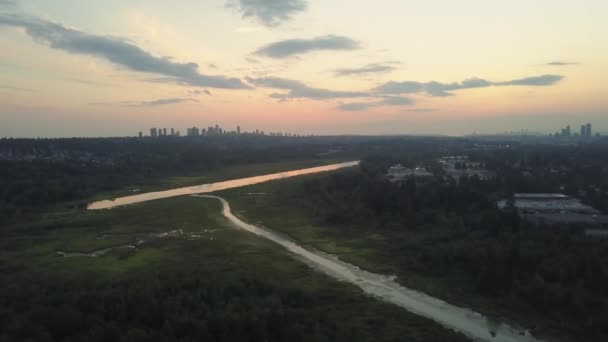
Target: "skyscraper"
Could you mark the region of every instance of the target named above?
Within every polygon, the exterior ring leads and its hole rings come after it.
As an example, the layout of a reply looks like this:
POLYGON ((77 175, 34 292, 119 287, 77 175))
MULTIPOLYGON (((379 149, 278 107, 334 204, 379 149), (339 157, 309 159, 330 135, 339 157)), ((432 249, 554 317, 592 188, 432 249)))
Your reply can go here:
POLYGON ((585 125, 581 125, 580 130, 580 137, 585 137, 586 135, 586 127, 585 125))
POLYGON ((240 135, 241 131, 241 130, 240 126, 237 126, 237 134, 240 135))
POLYGON ((158 135, 157 129, 155 128, 151 128, 150 131, 150 136, 153 137, 157 137, 158 135))
POLYGON ((591 123, 587 123, 586 126, 586 137, 591 137, 592 135, 592 128, 591 123))

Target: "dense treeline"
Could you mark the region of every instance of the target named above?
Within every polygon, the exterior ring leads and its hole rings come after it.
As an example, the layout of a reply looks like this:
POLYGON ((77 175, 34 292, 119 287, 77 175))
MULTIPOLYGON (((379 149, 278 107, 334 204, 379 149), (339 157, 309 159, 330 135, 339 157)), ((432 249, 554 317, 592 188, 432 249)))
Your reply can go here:
POLYGON ((504 306, 497 311, 519 310, 523 307, 535 317, 543 320, 565 322, 560 329, 575 334, 583 333, 591 340, 605 340, 608 336, 608 258, 608 245, 605 240, 586 237, 582 225, 550 225, 523 221, 515 210, 501 211, 496 208, 495 201, 518 191, 559 191, 563 188, 572 195, 581 194, 578 189, 599 189, 594 197, 583 197, 588 203, 606 203, 605 182, 607 159, 603 149, 538 149, 526 150, 509 150, 496 153, 472 153, 472 157, 484 163, 494 172, 495 177, 485 182, 474 176, 456 181, 446 177, 433 161, 413 157, 367 158, 360 169, 306 181, 295 187, 280 191, 279 201, 303 208, 322 225, 335 227, 347 238, 375 231, 387 237, 383 242, 370 241, 365 244, 376 250, 377 263, 396 266, 396 272, 405 283, 414 274, 445 282, 443 296, 454 295, 453 289, 469 288, 464 292, 480 295, 504 306), (397 162, 407 165, 427 164, 437 175, 431 178, 411 178, 399 184, 390 183, 385 176, 387 167, 397 162), (530 165, 531 172, 521 173, 521 164, 530 165), (547 173, 556 174, 554 178, 546 177, 547 173), (580 171, 584 177, 575 176, 580 171))
POLYGON ((349 302, 341 293, 314 293, 288 288, 281 288, 256 279, 239 278, 224 279, 200 270, 188 269, 183 271, 167 270, 163 273, 149 272, 114 281, 98 277, 64 278, 60 275, 43 273, 19 280, 19 286, 7 289, 1 286, 1 324, 0 341, 89 341, 93 342, 181 341, 367 341, 378 340, 363 318, 374 321, 378 328, 383 326, 383 317, 370 317, 365 313, 360 313, 362 318, 352 318, 354 313, 348 312, 349 302), (54 279, 50 285, 48 279, 54 279))
POLYGON ((460 150, 473 143, 456 139, 430 138, 347 137, 301 137, 220 136, 216 137, 181 138, 168 137, 159 139, 117 138, 25 139, 0 139, 0 217, 6 220, 12 216, 35 211, 40 207, 55 203, 87 199, 97 194, 136 184, 150 184, 157 180, 173 176, 198 174, 221 168, 245 164, 340 157, 356 159, 368 152, 383 153, 406 149, 409 153, 438 155, 447 149, 460 150))
POLYGON ((208 172, 223 167, 256 163, 310 159, 334 146, 331 142, 308 143, 298 139, 267 139, 248 137, 219 137, 203 139, 132 139, 58 139, 54 140, 10 139, 0 139, 0 217, 7 217, 33 210, 37 207, 62 202, 86 199, 103 192, 135 184, 149 184, 164 177, 208 172))
POLYGON ((559 192, 582 199, 586 203, 601 211, 608 212, 608 152, 608 144, 599 143, 575 146, 527 146, 519 148, 503 150, 492 153, 473 153, 472 156, 483 159, 489 168, 496 171, 505 192, 559 192))
POLYGON ((221 215, 219 202, 190 197, 179 197, 106 211, 87 212, 74 209, 40 218, 34 222, 21 222, 26 228, 0 232, 0 342, 27 341, 70 342, 83 341, 126 342, 149 341, 252 341, 266 342, 299 341, 443 341, 447 342, 466 341, 463 336, 401 309, 366 296, 353 286, 333 280, 292 258, 284 251, 256 236, 229 226, 221 215), (150 240, 132 249, 116 250, 99 257, 64 257, 57 254, 57 250, 88 252, 134 239, 147 239, 148 233, 162 233, 176 226, 183 230, 197 233, 200 238, 172 237, 150 240), (114 235, 110 240, 97 238, 107 234, 114 235))

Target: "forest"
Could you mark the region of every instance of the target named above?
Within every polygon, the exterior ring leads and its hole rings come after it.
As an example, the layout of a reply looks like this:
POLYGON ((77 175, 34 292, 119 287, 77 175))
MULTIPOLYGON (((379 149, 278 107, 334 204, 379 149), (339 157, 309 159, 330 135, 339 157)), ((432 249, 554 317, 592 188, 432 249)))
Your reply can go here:
POLYGON ((461 335, 393 306, 362 295, 357 288, 325 277, 268 242, 233 228, 221 216, 219 202, 191 197, 180 197, 111 210, 91 212, 75 209, 53 212, 35 220, 8 226, 0 232, 0 341, 105 341, 109 342, 156 341, 320 341, 435 341, 459 342, 468 340, 461 335), (98 257, 77 256, 64 258, 58 251, 87 253, 116 245, 134 243, 138 248, 117 250, 98 257), (149 235, 177 228, 196 234, 197 238, 172 237, 150 240, 149 235), (135 243, 140 239, 148 240, 140 245, 135 243))
POLYGON ((250 236, 226 226, 218 206, 187 197, 92 213, 83 209, 88 201, 137 187, 149 190, 198 182, 240 177, 345 160, 363 159, 359 168, 274 182, 222 192, 240 216, 286 234, 308 246, 335 254, 356 265, 385 274, 394 274, 401 283, 458 305, 472 307, 493 318, 521 323, 537 335, 560 341, 604 341, 608 339, 607 240, 587 237, 583 225, 553 225, 523 220, 514 208, 500 212, 495 202, 518 192, 563 192, 605 212, 608 205, 608 155, 604 144, 566 146, 489 144, 469 139, 403 137, 339 137, 282 139, 220 137, 208 139, 116 139, 0 140, 0 200, 2 211, 0 230, 0 341, 460 341, 467 339, 405 311, 361 295, 358 289, 332 281, 250 236), (196 234, 214 232, 209 238, 190 240, 175 238, 147 243, 133 250, 115 251, 99 257, 63 258, 57 251, 88 253, 120 244, 133 243, 144 235, 178 228, 196 234), (465 155, 490 171, 492 178, 450 177, 436 160, 447 155, 465 155), (433 177, 410 177, 394 184, 386 179, 386 168, 398 163, 407 167, 424 166, 433 177))
POLYGON ((540 335, 561 336, 568 340, 585 335, 585 341, 602 341, 608 338, 608 270, 608 245, 605 239, 588 237, 582 224, 553 224, 525 221, 514 208, 504 211, 497 209, 496 202, 517 192, 560 192, 580 198, 586 203, 605 211, 608 198, 608 176, 606 147, 600 146, 558 147, 554 146, 524 146, 505 150, 467 152, 471 159, 484 165, 494 176, 484 181, 476 176, 454 179, 446 175, 434 157, 405 152, 366 157, 358 169, 333 174, 258 186, 247 191, 261 191, 269 193, 268 197, 249 200, 239 197, 237 191, 226 193, 238 210, 243 210, 248 219, 262 221, 272 229, 281 230, 300 241, 341 256, 362 266, 396 274, 403 283, 465 306, 481 305, 489 313, 526 322, 540 335), (411 177, 399 183, 391 183, 386 176, 386 169, 397 163, 408 166, 424 165, 435 174, 429 178, 411 177), (281 220, 294 223, 294 227, 282 229, 281 220), (335 241, 336 247, 328 247, 327 240, 335 241))
MULTIPOLYGON (((82 206, 86 204, 86 200, 98 194, 123 188, 127 186, 152 185, 172 176, 192 176, 238 166, 264 163, 317 160, 320 164, 326 158, 318 155, 336 146, 336 141, 325 139, 309 140, 275 137, 201 137, 196 139, 184 138, 143 139, 125 138, 79 139, 0 139, 0 218, 8 220, 16 215, 35 213, 41 208, 57 203, 68 203, 73 206, 82 206)), ((348 157, 347 150, 342 157, 348 157)))

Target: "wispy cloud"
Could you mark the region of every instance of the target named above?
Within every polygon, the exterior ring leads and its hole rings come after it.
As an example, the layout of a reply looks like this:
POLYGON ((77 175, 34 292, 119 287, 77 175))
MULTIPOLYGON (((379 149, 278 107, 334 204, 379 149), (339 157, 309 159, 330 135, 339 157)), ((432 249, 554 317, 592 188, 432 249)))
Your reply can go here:
POLYGON ((444 83, 433 81, 425 83, 412 81, 397 82, 391 81, 380 85, 373 90, 380 94, 390 95, 401 94, 426 93, 431 96, 438 97, 445 97, 454 95, 453 92, 457 90, 490 87, 495 86, 548 86, 556 84, 564 78, 564 76, 558 75, 541 75, 500 82, 493 82, 478 78, 470 78, 460 82, 448 83, 444 83))
POLYGON ((368 64, 364 66, 356 68, 344 68, 334 69, 333 72, 335 76, 352 76, 372 74, 383 73, 387 73, 392 71, 396 69, 396 62, 387 62, 383 63, 376 63, 368 64))
POLYGON ((377 104, 370 102, 353 102, 351 103, 345 103, 339 104, 336 108, 341 110, 348 111, 364 111, 369 109, 375 106, 377 104))
POLYGON ((255 51, 254 54, 273 58, 285 58, 310 52, 328 50, 339 51, 341 50, 346 51, 359 49, 360 47, 358 43, 352 39, 347 37, 334 35, 327 35, 308 39, 291 39, 275 42, 262 47, 255 51))
POLYGON ((272 98, 283 99, 305 98, 317 100, 324 100, 342 98, 351 98, 368 96, 368 93, 356 91, 341 91, 319 88, 311 87, 299 81, 274 77, 269 77, 255 78, 249 77, 245 79, 256 86, 277 89, 287 90, 287 93, 275 93, 270 95, 272 98))
POLYGON ((229 0, 225 3, 227 7, 235 9, 241 14, 243 18, 253 18, 262 24, 268 27, 274 27, 279 25, 282 23, 290 20, 292 16, 307 9, 308 5, 307 1, 303 0, 229 0))
POLYGON ((337 109, 348 111, 362 111, 367 110, 374 107, 391 106, 407 106, 414 105, 416 101, 411 98, 402 96, 386 96, 377 101, 367 102, 361 102, 345 103, 337 105, 337 109))
POLYGON ((304 99, 323 100, 355 98, 370 99, 376 99, 375 101, 346 103, 338 105, 339 109, 354 111, 355 110, 363 110, 379 106, 407 106, 415 104, 415 100, 410 97, 402 96, 406 94, 426 94, 436 97, 443 97, 452 96, 454 91, 464 89, 482 88, 494 86, 549 86, 558 82, 564 77, 557 75, 542 75, 500 82, 493 82, 478 78, 470 78, 458 83, 442 83, 433 81, 428 83, 410 81, 400 82, 391 81, 383 84, 373 89, 365 91, 346 91, 312 87, 300 81, 276 77, 262 77, 258 78, 246 77, 246 81, 258 87, 286 90, 282 93, 272 93, 270 97, 283 100, 298 99, 304 99))
POLYGON ((161 99, 146 101, 133 101, 111 102, 90 102, 89 105, 102 106, 114 106, 137 107, 151 107, 182 103, 193 102, 198 102, 197 100, 190 98, 164 98, 166 99, 161 99))
POLYGON ((491 83, 491 85, 498 86, 520 85, 523 86, 548 86, 553 85, 562 80, 564 77, 560 75, 544 75, 540 76, 535 76, 503 82, 497 82, 491 83))
POLYGON ((35 91, 34 89, 19 87, 4 85, 0 85, 0 89, 15 91, 24 92, 31 92, 35 91))
POLYGON ((202 90, 203 91, 196 89, 198 90, 190 90, 188 93, 191 95, 199 95, 203 94, 211 96, 213 94, 210 91, 206 89, 202 90))
POLYGON ((383 99, 377 103, 380 105, 401 106, 407 106, 415 104, 414 100, 408 97, 400 96, 388 96, 381 98, 383 99))
POLYGON ((245 89, 249 87, 239 79, 218 75, 203 75, 198 70, 198 63, 181 63, 175 62, 168 58, 156 56, 125 39, 117 37, 91 34, 87 33, 39 18, 27 17, 15 14, 0 14, 0 25, 24 28, 27 34, 36 41, 47 45, 52 48, 72 53, 92 56, 106 60, 132 71, 163 75, 167 80, 180 84, 193 86, 232 89, 245 89))
POLYGON ((563 66, 576 65, 580 64, 579 62, 575 62, 557 61, 554 61, 547 63, 547 65, 552 66, 563 66))
POLYGON ((410 109, 410 111, 415 112, 433 112, 439 110, 435 108, 413 108, 415 109, 410 109))
POLYGON ((12 8, 17 7, 17 1, 15 0, 0 0, 0 8, 12 8))
POLYGON ((61 77, 58 79, 75 83, 93 86, 109 87, 111 85, 107 83, 98 82, 87 80, 77 78, 67 77, 61 77))

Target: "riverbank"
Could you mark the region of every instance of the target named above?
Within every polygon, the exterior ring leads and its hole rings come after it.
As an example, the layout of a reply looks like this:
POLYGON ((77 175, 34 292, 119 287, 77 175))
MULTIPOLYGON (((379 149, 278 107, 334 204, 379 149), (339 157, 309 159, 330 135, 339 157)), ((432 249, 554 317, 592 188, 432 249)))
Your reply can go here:
POLYGON ((87 210, 93 210, 110 209, 122 206, 155 200, 188 195, 209 193, 229 189, 276 180, 311 174, 333 171, 345 168, 350 168, 358 165, 360 161, 350 161, 341 163, 320 166, 302 169, 284 171, 276 173, 267 174, 212 183, 200 184, 194 186, 178 188, 161 191, 143 193, 93 202, 87 205, 87 210))
POLYGON ((134 183, 124 188, 98 194, 90 200, 95 201, 126 196, 143 193, 162 191, 183 187, 187 187, 229 180, 287 171, 333 164, 345 162, 354 159, 346 157, 340 158, 316 158, 302 159, 278 162, 254 163, 247 163, 236 165, 223 166, 212 170, 198 171, 192 171, 179 175, 168 177, 155 177, 140 183, 134 183))
POLYGON ((194 197, 216 199, 222 203, 222 212, 225 217, 238 228, 269 240, 284 248, 318 271, 338 280, 353 284, 369 295, 389 303, 397 305, 413 313, 430 319, 446 327, 462 333, 476 341, 517 342, 532 342, 539 341, 531 336, 528 332, 520 328, 513 328, 485 317, 471 310, 453 306, 448 303, 401 286, 393 279, 396 277, 371 273, 363 270, 358 267, 340 260, 334 256, 303 248, 294 241, 269 230, 244 222, 232 213, 229 203, 223 198, 211 195, 194 195, 194 197))
POLYGON ((324 175, 316 175, 295 179, 285 180, 222 192, 218 194, 228 199, 239 218, 287 235, 307 248, 312 248, 337 256, 341 259, 371 272, 396 275, 401 285, 421 291, 459 306, 474 308, 482 313, 499 321, 514 322, 522 324, 536 335, 545 337, 550 336, 551 340, 564 341, 578 340, 579 335, 574 332, 582 329, 559 323, 541 315, 536 311, 522 298, 512 297, 508 298, 485 296, 477 292, 474 280, 468 275, 455 270, 444 272, 420 272, 419 258, 415 255, 407 256, 404 250, 417 251, 418 247, 450 240, 457 241, 463 237, 461 232, 437 231, 432 230, 412 231, 369 230, 364 227, 353 227, 349 229, 343 229, 321 224, 315 220, 313 213, 304 209, 298 204, 305 199, 294 200, 291 196, 293 189, 303 183, 324 175), (265 193, 265 196, 245 196, 244 193, 265 193), (412 258, 405 263, 399 258, 412 258), (408 268, 401 267, 404 264, 413 265, 408 268))
POLYGON ((74 210, 48 213, 36 220, 25 222, 0 232, 0 301, 2 305, 3 328, 0 332, 0 340, 74 340, 101 341, 103 335, 114 340, 159 340, 184 341, 188 340, 315 341, 393 341, 397 340, 463 342, 467 339, 430 321, 390 305, 363 296, 356 287, 330 279, 295 260, 269 242, 231 227, 222 215, 218 201, 187 197, 178 197, 108 210, 96 211, 74 210), (132 249, 117 249, 95 257, 84 256, 62 257, 57 251, 88 254, 125 243, 131 243, 150 234, 164 237, 151 240, 132 249), (177 228, 184 234, 166 234, 177 228), (201 238, 189 239, 194 234, 201 238))

